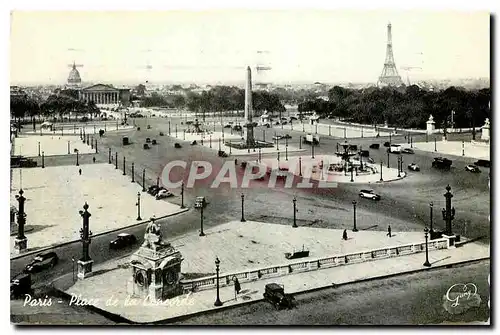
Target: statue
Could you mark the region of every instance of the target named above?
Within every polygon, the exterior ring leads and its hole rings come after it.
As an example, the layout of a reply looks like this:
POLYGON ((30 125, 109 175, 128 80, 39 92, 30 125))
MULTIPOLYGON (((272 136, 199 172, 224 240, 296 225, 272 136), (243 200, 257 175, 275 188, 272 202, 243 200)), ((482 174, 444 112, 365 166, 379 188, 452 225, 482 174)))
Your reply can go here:
POLYGON ((162 234, 159 225, 155 223, 155 219, 153 217, 150 222, 147 226, 144 237, 144 242, 141 247, 144 247, 152 249, 155 251, 160 247, 161 247, 165 246, 162 240, 162 234))

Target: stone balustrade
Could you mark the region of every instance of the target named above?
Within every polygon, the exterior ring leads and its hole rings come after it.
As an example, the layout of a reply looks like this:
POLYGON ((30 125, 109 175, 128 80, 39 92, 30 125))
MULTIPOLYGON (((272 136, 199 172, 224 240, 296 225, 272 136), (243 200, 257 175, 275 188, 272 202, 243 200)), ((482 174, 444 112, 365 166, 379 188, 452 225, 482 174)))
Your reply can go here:
MULTIPOLYGON (((261 268, 222 274, 219 277, 219 286, 222 287, 234 284, 233 280, 236 277, 240 283, 253 281, 261 279, 265 279, 303 272, 323 269, 338 266, 377 260, 385 258, 402 256, 416 253, 425 252, 425 242, 414 243, 364 251, 341 255, 304 260, 304 261, 261 268)), ((184 293, 195 292, 201 290, 212 289, 216 287, 216 275, 190 280, 180 280, 184 293)), ((445 249, 450 248, 449 239, 445 238, 428 241, 428 247, 429 251, 441 249, 445 249)))

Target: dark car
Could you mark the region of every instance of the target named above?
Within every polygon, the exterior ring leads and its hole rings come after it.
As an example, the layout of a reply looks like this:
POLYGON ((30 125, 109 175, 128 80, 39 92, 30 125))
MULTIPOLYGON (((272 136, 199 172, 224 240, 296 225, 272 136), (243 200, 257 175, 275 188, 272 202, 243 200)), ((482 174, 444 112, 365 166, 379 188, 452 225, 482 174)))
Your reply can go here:
POLYGON ((231 125, 229 124, 227 124, 222 127, 224 128, 231 128, 231 125))
POLYGON ((438 157, 436 157, 432 163, 432 167, 440 169, 450 169, 452 164, 452 161, 446 158, 438 157))
POLYGON ((389 142, 384 142, 384 147, 390 147, 391 145, 391 143, 389 142))
POLYGON ((284 290, 284 286, 275 283, 271 283, 265 285, 265 291, 263 295, 265 300, 269 301, 277 309, 286 308, 290 309, 294 307, 294 297, 288 294, 285 294, 284 290))
POLYGON ((109 245, 110 249, 121 249, 130 246, 134 245, 137 241, 136 237, 134 235, 126 233, 121 233, 119 234, 118 234, 116 239, 112 240, 109 245))
POLYGON ((149 125, 147 125, 147 129, 151 129, 151 126, 149 125))
POLYGON ((46 252, 48 253, 43 253, 36 255, 34 259, 25 267, 25 272, 30 273, 34 273, 42 271, 42 270, 54 267, 58 262, 58 257, 56 253, 54 252, 46 252))
POLYGON ((197 145, 197 141, 195 140, 193 141, 192 141, 190 145, 197 145))
POLYGON ((137 127, 137 131, 140 131, 142 129, 139 127, 137 127))
POLYGON ((159 136, 164 136, 164 134, 165 133, 161 132, 160 131, 159 136))
POLYGON ((370 145, 369 148, 372 149, 378 149, 380 148, 380 144, 376 143, 374 143, 370 145))
POLYGON ((288 134, 286 134, 282 137, 285 139, 292 139, 292 136, 288 134))
POLYGON ((490 168, 491 166, 491 162, 489 160, 485 160, 481 159, 477 161, 474 164, 474 165, 484 167, 490 168))
POLYGON ((128 137, 123 137, 122 140, 122 144, 124 145, 128 145, 130 144, 129 139, 128 137))
POLYGON ((21 273, 12 278, 10 284, 10 298, 13 299, 20 297, 24 297, 26 293, 27 294, 31 294, 32 293, 31 284, 32 284, 31 279, 31 275, 28 273, 21 273))
POLYGON ((219 150, 218 152, 218 156, 221 157, 228 157, 228 154, 224 151, 219 150))
POLYGON ((149 144, 145 143, 143 146, 143 149, 150 149, 150 148, 149 144))
POLYGON ((151 143, 151 139, 150 138, 146 138, 146 143, 151 143))
POLYGON ((414 154, 414 150, 409 148, 403 148, 401 151, 401 153, 408 154, 414 154))
POLYGON ((365 157, 369 157, 370 154, 368 150, 362 150, 359 152, 360 156, 365 157))
POLYGON ((235 125, 234 127, 233 125, 233 130, 237 131, 241 131, 242 129, 243 128, 239 125, 235 125))
POLYGON ((175 143, 174 146, 176 148, 181 148, 182 147, 179 143, 175 143))
POLYGON ((153 185, 149 187, 147 193, 152 195, 155 196, 159 193, 160 190, 167 190, 163 187, 160 187, 156 185, 153 185))
POLYGON ((151 143, 153 145, 157 145, 157 143, 156 139, 153 139, 151 143))
POLYGON ((37 167, 37 162, 32 159, 28 158, 22 158, 19 162, 19 167, 23 168, 36 167, 37 167))

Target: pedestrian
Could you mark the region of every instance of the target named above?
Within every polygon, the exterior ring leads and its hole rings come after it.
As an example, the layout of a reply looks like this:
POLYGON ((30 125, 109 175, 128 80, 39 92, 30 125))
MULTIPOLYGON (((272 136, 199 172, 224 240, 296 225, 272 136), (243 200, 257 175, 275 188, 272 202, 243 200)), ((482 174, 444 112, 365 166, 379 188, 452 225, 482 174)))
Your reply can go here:
POLYGON ((346 228, 343 232, 343 237, 341 237, 345 240, 349 239, 348 238, 347 235, 347 231, 346 228))
POLYGON ((239 294, 241 290, 241 286, 237 278, 235 276, 234 281, 234 285, 236 293, 239 294))
POLYGON ((79 170, 79 175, 83 174, 82 173, 82 170, 80 168, 79 170))
POLYGON ((386 235, 390 237, 392 237, 391 227, 389 224, 388 229, 388 233, 386 235))
POLYGON ((93 163, 97 162, 96 161, 96 158, 94 156, 93 158, 93 163))

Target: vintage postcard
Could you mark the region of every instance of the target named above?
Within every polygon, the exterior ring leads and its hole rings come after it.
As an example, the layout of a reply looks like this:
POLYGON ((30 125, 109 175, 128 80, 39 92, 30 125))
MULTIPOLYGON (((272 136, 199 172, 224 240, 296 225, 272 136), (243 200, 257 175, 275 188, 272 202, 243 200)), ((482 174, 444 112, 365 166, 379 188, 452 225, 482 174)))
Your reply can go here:
POLYGON ((493 19, 488 11, 228 10, 195 11, 12 11, 10 21, 10 322, 19 325, 423 325, 490 324, 491 210, 491 145, 490 32, 493 19))

